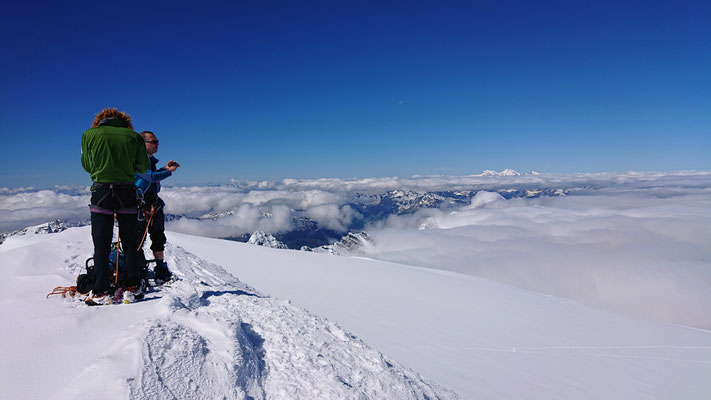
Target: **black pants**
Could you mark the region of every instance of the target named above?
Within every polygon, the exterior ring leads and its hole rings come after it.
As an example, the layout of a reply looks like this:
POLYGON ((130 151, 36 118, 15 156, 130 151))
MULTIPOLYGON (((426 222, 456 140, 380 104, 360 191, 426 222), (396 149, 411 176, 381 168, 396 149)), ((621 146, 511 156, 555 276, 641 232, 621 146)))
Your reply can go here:
POLYGON ((114 212, 116 214, 119 226, 119 236, 124 254, 124 267, 126 271, 123 286, 132 286, 138 283, 142 275, 137 261, 137 201, 135 193, 135 187, 131 184, 120 184, 96 183, 92 186, 91 207, 91 216, 92 236, 94 247, 94 280, 93 293, 101 293, 109 291, 110 286, 109 255, 113 238, 114 212))
MULTIPOLYGON (((158 197, 154 204, 155 210, 151 225, 148 228, 148 234, 150 235, 151 243, 150 249, 153 251, 164 251, 164 247, 167 240, 164 233, 165 227, 165 219, 163 209, 164 202, 158 197)), ((138 222, 138 241, 140 242, 146 231, 146 227, 148 223, 148 219, 142 218, 138 222)), ((150 214, 150 208, 148 211, 150 214)))

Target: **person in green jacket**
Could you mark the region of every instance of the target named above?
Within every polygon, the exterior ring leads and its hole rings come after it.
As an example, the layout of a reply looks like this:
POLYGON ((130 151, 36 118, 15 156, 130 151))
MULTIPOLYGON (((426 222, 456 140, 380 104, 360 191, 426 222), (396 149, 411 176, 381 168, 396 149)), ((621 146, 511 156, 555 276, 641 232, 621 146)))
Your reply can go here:
POLYGON ((138 203, 134 184, 136 173, 145 173, 150 167, 150 163, 143 140, 133 128, 130 116, 114 108, 106 108, 96 115, 90 129, 83 133, 81 144, 81 163, 92 179, 90 208, 92 237, 94 246, 94 286, 86 300, 87 305, 109 304, 111 300, 111 288, 109 265, 109 257, 113 235, 114 214, 118 220, 120 240, 123 244, 124 260, 124 275, 121 283, 125 291, 131 292, 134 296, 141 295, 144 288, 142 269, 139 265, 136 245, 138 203))

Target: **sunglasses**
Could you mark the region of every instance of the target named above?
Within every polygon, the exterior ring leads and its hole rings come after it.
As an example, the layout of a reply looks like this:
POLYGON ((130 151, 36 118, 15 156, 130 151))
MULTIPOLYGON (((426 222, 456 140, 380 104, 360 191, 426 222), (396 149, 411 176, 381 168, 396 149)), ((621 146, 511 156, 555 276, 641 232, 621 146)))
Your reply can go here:
POLYGON ((155 139, 151 140, 145 140, 146 143, 159 144, 159 140, 155 139))

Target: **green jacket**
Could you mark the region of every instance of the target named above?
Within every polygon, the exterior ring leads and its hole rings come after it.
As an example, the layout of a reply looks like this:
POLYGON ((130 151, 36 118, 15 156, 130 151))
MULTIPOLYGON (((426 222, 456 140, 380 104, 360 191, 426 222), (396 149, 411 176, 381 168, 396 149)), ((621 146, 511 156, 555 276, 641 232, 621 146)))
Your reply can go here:
POLYGON ((123 121, 119 119, 110 119, 101 126, 89 129, 83 133, 81 145, 82 152, 81 157, 82 166, 90 175, 93 182, 108 183, 117 182, 134 183, 136 173, 145 173, 150 167, 150 162, 145 147, 144 140, 123 121))

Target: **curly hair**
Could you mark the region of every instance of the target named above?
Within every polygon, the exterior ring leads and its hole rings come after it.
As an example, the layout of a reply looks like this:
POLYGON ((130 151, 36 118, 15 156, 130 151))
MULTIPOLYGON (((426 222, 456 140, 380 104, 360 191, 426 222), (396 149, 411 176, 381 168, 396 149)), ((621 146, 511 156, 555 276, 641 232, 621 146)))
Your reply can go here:
POLYGON ((130 129, 133 129, 132 122, 130 116, 126 113, 120 111, 115 108, 105 108, 98 113, 95 117, 91 126, 92 128, 100 126, 100 122, 105 119, 112 118, 116 118, 125 121, 130 129))

